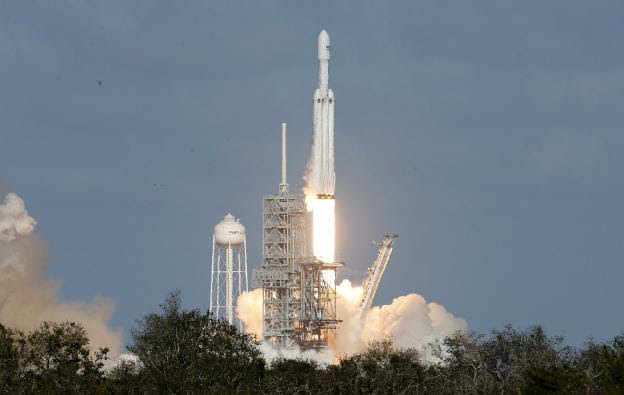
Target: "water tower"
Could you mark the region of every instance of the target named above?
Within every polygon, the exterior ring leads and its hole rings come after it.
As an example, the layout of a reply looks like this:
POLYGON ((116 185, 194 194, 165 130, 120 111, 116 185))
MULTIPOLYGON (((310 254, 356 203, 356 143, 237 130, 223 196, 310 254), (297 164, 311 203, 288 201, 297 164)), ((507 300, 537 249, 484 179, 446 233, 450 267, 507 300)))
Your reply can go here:
POLYGON ((248 291, 246 242, 245 227, 232 215, 228 213, 214 228, 213 238, 210 292, 210 310, 215 318, 224 319, 231 324, 235 325, 242 330, 242 322, 235 318, 235 308, 238 297, 241 293, 248 291))

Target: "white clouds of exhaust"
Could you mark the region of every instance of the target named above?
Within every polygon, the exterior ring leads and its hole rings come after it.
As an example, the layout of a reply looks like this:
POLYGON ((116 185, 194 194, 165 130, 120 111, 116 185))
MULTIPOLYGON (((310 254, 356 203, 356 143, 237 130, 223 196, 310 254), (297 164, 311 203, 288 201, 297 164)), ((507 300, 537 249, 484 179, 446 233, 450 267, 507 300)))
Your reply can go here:
POLYGON ((331 345, 332 349, 338 353, 352 353, 362 351, 369 342, 391 339, 398 348, 416 348, 426 357, 429 343, 450 335, 457 331, 468 331, 468 326, 466 321, 451 314, 441 305, 434 303, 429 303, 420 295, 413 293, 397 297, 390 304, 373 307, 360 318, 359 311, 363 289, 358 286, 353 286, 349 280, 344 280, 337 288, 337 304, 339 319, 343 320, 331 345))
POLYGON ((245 326, 245 331, 256 336, 260 340, 262 336, 262 288, 258 288, 251 291, 242 293, 238 298, 236 308, 236 314, 243 322, 245 326))
MULTIPOLYGON (((276 350, 264 344, 260 347, 268 361, 279 355, 290 358, 301 357, 313 359, 322 362, 334 362, 337 355, 357 353, 364 350, 369 342, 387 339, 391 339, 398 348, 416 348, 427 359, 429 350, 428 345, 457 331, 468 331, 468 324, 464 319, 456 317, 439 304, 429 303, 420 295, 413 293, 395 298, 391 304, 374 307, 360 318, 360 306, 363 289, 358 286, 353 286, 349 280, 344 280, 337 287, 337 300, 338 318, 342 320, 326 351, 320 353, 308 351, 302 353, 297 350, 276 350)), ((253 333, 260 339, 262 328, 262 292, 260 288, 239 296, 237 314, 244 323, 248 332, 253 333)))
POLYGON ((8 243, 14 240, 19 236, 28 235, 33 232, 36 225, 35 219, 29 216, 22 199, 14 193, 10 193, 6 195, 4 202, 0 207, 0 241, 8 243))
POLYGON ((41 238, 33 233, 37 222, 28 213, 22 199, 17 194, 9 193, 0 204, 0 323, 8 327, 25 331, 32 330, 43 321, 74 321, 84 326, 88 333, 91 349, 96 350, 100 347, 109 347, 111 356, 117 356, 122 350, 122 333, 111 329, 108 324, 114 309, 113 303, 109 300, 97 297, 90 303, 75 301, 60 301, 58 295, 58 282, 46 276, 46 269, 48 260, 45 243, 41 238))

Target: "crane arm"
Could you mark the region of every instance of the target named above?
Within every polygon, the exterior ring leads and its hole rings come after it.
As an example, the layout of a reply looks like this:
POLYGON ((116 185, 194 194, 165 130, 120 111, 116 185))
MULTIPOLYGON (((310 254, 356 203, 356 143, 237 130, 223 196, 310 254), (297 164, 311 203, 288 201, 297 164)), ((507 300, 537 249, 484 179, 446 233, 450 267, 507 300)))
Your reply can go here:
POLYGON ((364 289, 361 303, 360 314, 361 315, 366 311, 371 308, 373 300, 384 272, 389 261, 393 248, 393 244, 398 235, 392 234, 386 234, 382 243, 376 243, 379 249, 377 257, 372 266, 368 270, 369 273, 367 278, 363 281, 363 289, 364 289))

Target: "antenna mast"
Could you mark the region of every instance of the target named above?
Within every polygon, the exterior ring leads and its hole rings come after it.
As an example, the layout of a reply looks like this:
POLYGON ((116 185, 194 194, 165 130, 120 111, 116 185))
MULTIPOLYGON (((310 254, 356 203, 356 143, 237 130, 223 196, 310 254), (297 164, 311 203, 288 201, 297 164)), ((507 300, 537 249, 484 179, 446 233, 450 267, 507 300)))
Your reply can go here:
POLYGON ((282 127, 281 132, 282 132, 281 145, 281 151, 282 155, 281 160, 281 181, 279 189, 280 195, 284 195, 288 194, 289 190, 289 186, 287 182, 287 160, 286 139, 287 123, 281 123, 282 127))

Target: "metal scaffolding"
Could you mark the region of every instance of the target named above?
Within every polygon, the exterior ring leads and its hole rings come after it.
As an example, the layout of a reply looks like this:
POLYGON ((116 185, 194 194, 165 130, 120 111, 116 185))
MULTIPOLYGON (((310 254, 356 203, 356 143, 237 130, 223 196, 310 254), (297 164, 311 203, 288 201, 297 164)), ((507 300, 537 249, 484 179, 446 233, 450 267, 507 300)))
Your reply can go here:
POLYGON ((286 176, 286 124, 282 123, 282 148, 281 181, 278 195, 263 196, 263 262, 262 267, 253 271, 253 285, 263 289, 263 340, 279 347, 321 348, 327 346, 328 334, 335 329, 338 322, 336 315, 336 268, 343 265, 339 263, 325 263, 307 255, 306 244, 312 222, 309 214, 306 209, 305 196, 301 194, 290 194, 286 176))
POLYGON ((263 339, 279 347, 321 348, 327 345, 328 335, 334 330, 339 322, 336 317, 336 268, 341 267, 342 263, 325 263, 306 255, 306 241, 307 227, 310 222, 306 211, 304 195, 290 195, 286 192, 283 194, 263 197, 263 268, 254 270, 253 277, 254 286, 263 288, 263 339))
POLYGON ((286 191, 283 195, 264 196, 263 201, 263 264, 262 268, 254 270, 253 276, 254 286, 263 288, 263 336, 264 340, 283 347, 294 347, 295 341, 296 321, 300 318, 301 306, 301 274, 298 262, 305 256, 305 199, 303 195, 288 195, 286 191))
POLYGON ((305 348, 322 348, 327 346, 328 336, 336 329, 338 322, 336 312, 336 269, 342 266, 341 262, 328 264, 315 259, 301 264, 301 274, 302 296, 301 300, 302 308, 297 332, 300 345, 305 348))

